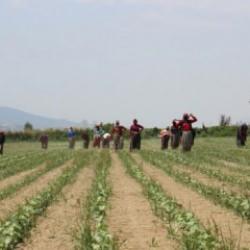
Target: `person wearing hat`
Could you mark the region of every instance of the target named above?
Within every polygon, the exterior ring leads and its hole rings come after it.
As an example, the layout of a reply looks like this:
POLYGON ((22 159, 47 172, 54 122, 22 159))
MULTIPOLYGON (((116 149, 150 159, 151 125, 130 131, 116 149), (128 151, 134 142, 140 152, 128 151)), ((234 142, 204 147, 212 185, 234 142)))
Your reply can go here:
POLYGON ((138 122, 136 118, 135 120, 134 118, 133 123, 130 128, 130 151, 135 150, 133 149, 137 149, 140 150, 141 146, 141 132, 143 131, 144 127, 142 125, 138 124, 138 122))
POLYGON ((2 131, 0 131, 0 154, 3 155, 4 150, 4 146, 6 138, 5 133, 2 131))

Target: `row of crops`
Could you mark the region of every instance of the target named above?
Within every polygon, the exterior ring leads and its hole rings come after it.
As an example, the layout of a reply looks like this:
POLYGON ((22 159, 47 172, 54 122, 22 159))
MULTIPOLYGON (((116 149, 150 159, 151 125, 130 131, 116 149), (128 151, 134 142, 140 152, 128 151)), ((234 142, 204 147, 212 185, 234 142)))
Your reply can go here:
MULTIPOLYGON (((107 217, 108 210, 113 208, 110 204, 110 198, 114 193, 108 180, 109 174, 112 169, 112 153, 107 150, 96 151, 92 150, 86 151, 80 150, 72 151, 58 148, 47 152, 33 151, 27 153, 19 154, 14 157, 6 157, 0 160, 0 171, 1 181, 16 175, 24 171, 34 170, 30 174, 0 190, 0 198, 2 202, 9 197, 13 197, 24 188, 34 183, 42 176, 48 174, 68 162, 68 166, 63 169, 62 173, 51 182, 42 190, 27 200, 0 222, 0 249, 14 249, 27 238, 30 237, 30 233, 37 224, 39 219, 46 211, 57 200, 65 187, 73 184, 82 169, 91 165, 95 175, 91 188, 88 192, 87 198, 83 203, 79 220, 79 224, 72 235, 75 249, 95 249, 106 250, 119 249, 119 239, 110 233, 107 217), (43 167, 37 168, 42 163, 43 167)), ((233 175, 228 175, 223 169, 223 164, 218 164, 218 156, 212 152, 208 157, 193 154, 185 155, 172 151, 166 153, 156 150, 148 149, 132 155, 125 150, 118 153, 122 165, 130 177, 142 187, 144 196, 150 204, 152 211, 164 224, 167 234, 178 243, 179 249, 242 249, 239 240, 229 239, 220 234, 219 230, 204 225, 191 210, 186 209, 155 180, 145 172, 142 165, 138 162, 137 156, 154 168, 161 170, 163 174, 171 178, 176 182, 196 192, 218 206, 234 212, 240 218, 248 224, 250 217, 250 199, 244 192, 245 188, 249 187, 249 181, 247 177, 239 180, 233 173, 237 173, 237 167, 230 169, 233 175), (228 192, 222 189, 202 183, 190 174, 174 166, 182 165, 207 177, 242 189, 242 193, 228 192), (216 167, 222 165, 222 169, 216 167)), ((249 171, 246 163, 238 173, 247 175, 249 171)), ((224 152, 222 159, 228 160, 228 153, 224 152)), ((235 158, 234 163, 240 162, 235 158)), ((201 150, 198 145, 197 152, 201 150)))

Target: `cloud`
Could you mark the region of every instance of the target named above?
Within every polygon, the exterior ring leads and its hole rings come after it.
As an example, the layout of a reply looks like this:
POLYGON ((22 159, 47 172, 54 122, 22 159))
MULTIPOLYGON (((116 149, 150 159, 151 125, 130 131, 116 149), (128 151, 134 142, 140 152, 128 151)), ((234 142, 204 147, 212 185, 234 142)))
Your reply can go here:
POLYGON ((238 11, 249 12, 250 10, 250 1, 240 0, 237 1, 233 0, 202 0, 204 1, 196 0, 188 0, 190 1, 184 0, 73 0, 74 1, 85 4, 108 4, 106 5, 113 4, 121 4, 136 5, 140 4, 145 5, 151 5, 164 7, 171 8, 181 8, 206 9, 226 11, 232 12, 233 11, 238 11))
POLYGON ((21 8, 26 7, 29 1, 30 0, 9 0, 9 3, 12 8, 21 8))

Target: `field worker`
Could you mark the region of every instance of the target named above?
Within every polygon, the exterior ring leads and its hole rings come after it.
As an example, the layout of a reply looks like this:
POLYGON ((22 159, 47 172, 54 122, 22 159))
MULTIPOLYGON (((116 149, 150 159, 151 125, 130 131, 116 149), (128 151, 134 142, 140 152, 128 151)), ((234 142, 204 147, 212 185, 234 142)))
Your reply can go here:
POLYGON ((4 150, 4 146, 6 138, 5 133, 2 131, 0 131, 0 154, 3 155, 4 150))
POLYGON ((67 135, 69 143, 69 147, 70 149, 74 149, 76 136, 75 132, 71 126, 68 130, 67 135))
POLYGON ((96 124, 93 130, 93 137, 94 135, 93 142, 93 147, 101 148, 100 147, 101 141, 102 139, 103 131, 100 126, 99 124, 96 124))
POLYGON ((102 138, 102 147, 105 148, 110 148, 110 143, 112 139, 112 138, 110 133, 104 133, 103 137, 102 138))
POLYGON ((246 140, 247 140, 248 128, 247 124, 242 124, 237 130, 237 145, 240 146, 245 146, 246 140))
POLYGON ((190 151, 194 143, 194 134, 192 126, 192 122, 193 123, 197 121, 197 119, 194 115, 185 113, 183 116, 183 119, 178 122, 178 125, 181 127, 182 135, 181 139, 182 149, 185 153, 185 151, 190 151))
POLYGON ((167 128, 160 131, 161 145, 161 149, 163 150, 168 149, 168 145, 171 134, 170 129, 168 126, 167 128))
POLYGON ((90 137, 87 129, 85 130, 83 130, 81 137, 82 137, 83 143, 83 148, 88 149, 89 147, 90 137))
POLYGON ((46 134, 42 134, 40 138, 41 146, 42 149, 47 149, 48 147, 48 135, 46 134))
POLYGON ((170 132, 171 132, 171 145, 172 149, 176 149, 178 148, 180 143, 181 133, 179 125, 177 124, 177 120, 175 120, 177 119, 173 120, 170 132))
POLYGON ((141 146, 141 133, 144 128, 142 125, 138 124, 138 122, 136 118, 135 120, 134 118, 133 123, 130 128, 130 151, 135 150, 133 149, 137 149, 140 150, 141 146))
POLYGON ((124 133, 127 129, 123 126, 119 124, 121 123, 118 121, 117 120, 111 132, 114 143, 114 148, 115 150, 122 149, 123 149, 124 143, 124 136, 123 138, 124 133))

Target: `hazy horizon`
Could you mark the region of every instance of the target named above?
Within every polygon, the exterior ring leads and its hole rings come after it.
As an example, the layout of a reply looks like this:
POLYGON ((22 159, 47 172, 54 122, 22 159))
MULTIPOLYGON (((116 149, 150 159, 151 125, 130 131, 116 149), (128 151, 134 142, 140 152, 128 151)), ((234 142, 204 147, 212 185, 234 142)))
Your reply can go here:
POLYGON ((248 68, 250 52, 250 31, 247 25, 250 20, 250 2, 243 1, 207 0, 200 2, 195 1, 145 0, 46 0, 42 1, 22 0, 1 0, 0 5, 0 80, 1 94, 0 105, 19 109, 34 114, 56 118, 61 118, 79 122, 83 120, 110 122, 119 120, 128 126, 136 116, 140 123, 148 127, 163 127, 170 123, 172 119, 181 117, 185 111, 196 115, 200 124, 217 125, 221 113, 231 116, 233 122, 250 122, 250 72, 248 68))

